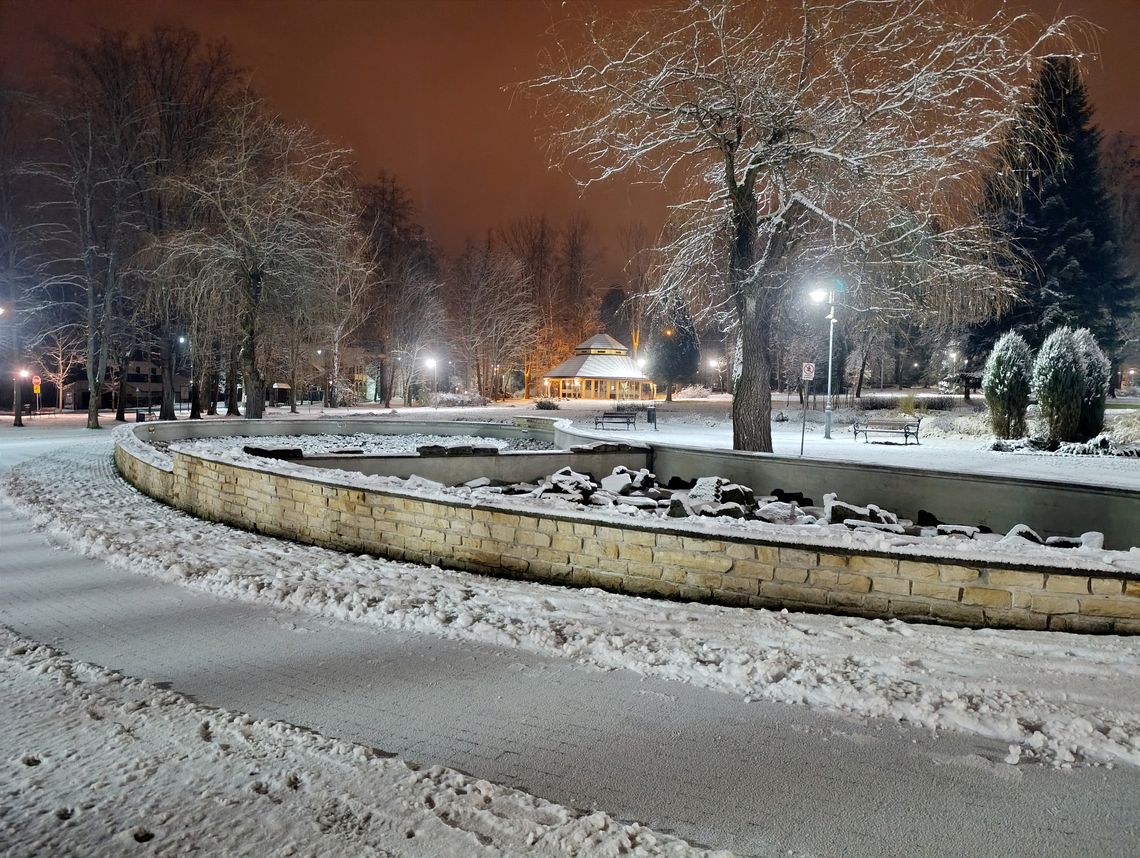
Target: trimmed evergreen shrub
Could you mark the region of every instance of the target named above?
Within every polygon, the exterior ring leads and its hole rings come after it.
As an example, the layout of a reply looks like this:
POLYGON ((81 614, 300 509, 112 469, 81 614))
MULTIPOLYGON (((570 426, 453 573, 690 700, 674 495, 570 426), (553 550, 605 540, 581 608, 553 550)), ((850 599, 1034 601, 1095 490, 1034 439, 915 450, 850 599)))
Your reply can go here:
POLYGON ((998 340, 985 363, 982 379, 982 391, 989 409, 991 423, 995 436, 1000 439, 1016 439, 1026 436, 1026 414, 1029 402, 1033 362, 1028 345, 1020 334, 1010 330, 998 340))
POLYGON ((1064 327, 1051 332, 1042 346, 1033 365, 1033 386, 1050 441, 1078 441, 1082 401, 1085 389, 1084 364, 1076 337, 1072 329, 1064 327))
POLYGON ((557 410, 561 407, 558 402, 554 400, 546 398, 535 400, 535 407, 539 410, 557 410))
POLYGON ((1106 400, 1109 390, 1112 370, 1110 361, 1101 349, 1091 331, 1085 327, 1074 332, 1084 366, 1085 386, 1082 398, 1079 431, 1079 440, 1088 440, 1100 434, 1104 426, 1106 400))

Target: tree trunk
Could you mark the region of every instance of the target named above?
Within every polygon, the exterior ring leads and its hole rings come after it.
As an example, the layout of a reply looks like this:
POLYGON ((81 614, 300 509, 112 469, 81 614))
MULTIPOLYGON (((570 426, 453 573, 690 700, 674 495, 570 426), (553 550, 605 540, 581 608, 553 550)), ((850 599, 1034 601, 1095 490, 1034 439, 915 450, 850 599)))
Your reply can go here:
POLYGON ((239 362, 238 357, 239 351, 237 346, 232 346, 227 366, 226 395, 226 416, 241 416, 238 397, 239 362))
MULTIPOLYGON (((771 396, 769 346, 772 309, 771 289, 761 283, 763 272, 754 271, 757 249, 757 200, 751 187, 740 185, 734 187, 731 196, 733 205, 732 220, 734 235, 730 256, 730 280, 741 330, 741 372, 734 389, 733 410, 733 445, 736 450, 772 452, 771 419, 771 396)), ((772 244, 783 243, 783 236, 778 232, 769 239, 772 244)), ((779 257, 778 247, 769 247, 769 259, 779 257)))
POLYGON ((161 388, 160 411, 157 419, 167 421, 176 419, 174 385, 174 374, 176 354, 168 337, 163 336, 160 346, 161 388))
POLYGON ((23 427, 22 412, 23 405, 22 400, 22 386, 20 378, 16 377, 13 382, 13 396, 14 416, 13 427, 23 427))
POLYGON ((391 399, 395 387, 397 362, 390 359, 387 363, 385 387, 384 388, 384 402, 385 408, 391 409, 391 399))
POLYGON ((116 417, 116 422, 125 422, 127 383, 127 370, 129 367, 129 361, 130 355, 128 354, 121 360, 118 382, 116 417))
POLYGON ((199 420, 202 418, 201 407, 201 394, 202 388, 199 377, 201 373, 201 367, 191 368, 189 395, 190 403, 190 414, 189 416, 191 420, 199 420))
POLYGON ((216 365, 217 355, 215 351, 214 359, 215 363, 208 376, 208 389, 209 399, 207 403, 207 415, 212 416, 217 416, 217 406, 220 389, 220 373, 216 365))

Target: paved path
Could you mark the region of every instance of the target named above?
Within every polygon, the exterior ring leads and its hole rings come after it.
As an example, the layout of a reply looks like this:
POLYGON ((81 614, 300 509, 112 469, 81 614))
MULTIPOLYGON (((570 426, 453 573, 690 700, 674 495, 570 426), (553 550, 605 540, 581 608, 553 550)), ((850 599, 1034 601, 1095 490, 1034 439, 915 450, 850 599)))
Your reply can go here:
MULTIPOLYGON (((0 507, 0 622, 27 636, 54 644, 77 658, 169 684, 203 703, 311 727, 325 734, 362 742, 424 764, 443 764, 571 806, 596 808, 702 844, 763 856, 789 850, 825 855, 1135 855, 1140 838, 1140 772, 1131 769, 1058 771, 1034 766, 1003 766, 1004 745, 968 736, 929 734, 888 724, 866 725, 789 706, 744 702, 736 697, 620 671, 604 672, 515 650, 360 627, 205 595, 49 547, 25 522, 0 507)), ((11 433, 0 434, 0 466, 56 448, 70 433, 12 441, 11 433)))

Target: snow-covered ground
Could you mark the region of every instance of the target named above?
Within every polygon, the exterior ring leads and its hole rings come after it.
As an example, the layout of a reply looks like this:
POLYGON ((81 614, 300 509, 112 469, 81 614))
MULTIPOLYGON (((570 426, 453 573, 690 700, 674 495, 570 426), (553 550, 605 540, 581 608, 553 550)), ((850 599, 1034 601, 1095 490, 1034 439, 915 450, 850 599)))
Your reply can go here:
POLYGON ((1055 765, 1140 763, 1140 638, 1026 632, 976 631, 839 617, 673 603, 496 579, 293 544, 194 519, 142 496, 115 476, 109 465, 111 441, 104 436, 14 469, 0 484, 8 499, 66 544, 126 568, 152 570, 163 577, 220 595, 271 603, 355 622, 524 648, 602 668, 625 667, 656 677, 687 682, 756 699, 798 704, 865 717, 886 717, 931 728, 969 731, 1009 743, 1008 763, 1038 759, 1055 765))
POLYGON ((618 822, 601 812, 583 813, 441 767, 420 768, 368 747, 324 737, 309 730, 198 705, 171 690, 103 668, 73 661, 51 648, 21 639, 0 627, 0 778, 5 784, 0 813, 0 853, 16 856, 186 855, 435 856, 706 856, 713 854, 637 825, 618 822))

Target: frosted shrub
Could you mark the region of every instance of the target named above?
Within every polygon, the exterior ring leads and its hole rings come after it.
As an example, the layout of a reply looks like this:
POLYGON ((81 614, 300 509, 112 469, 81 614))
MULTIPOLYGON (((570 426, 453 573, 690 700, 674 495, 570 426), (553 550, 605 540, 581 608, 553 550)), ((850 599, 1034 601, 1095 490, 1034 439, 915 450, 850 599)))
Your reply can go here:
POLYGON ((1104 427, 1105 407, 1111 379, 1111 363, 1099 346, 1091 332, 1083 327, 1074 334, 1083 364, 1085 384, 1081 404, 1079 428, 1079 439, 1084 440, 1090 439, 1100 434, 1104 427))
POLYGON ((1049 441, 1070 441, 1078 439, 1082 401, 1085 389, 1084 366, 1077 339, 1072 329, 1064 327, 1054 331, 1044 342, 1033 365, 1033 389, 1037 397, 1041 415, 1045 422, 1049 441))
POLYGON ((476 393, 453 393, 444 392, 431 394, 430 403, 433 407, 478 407, 487 405, 489 400, 476 393))
POLYGON ((1002 439, 1014 439, 1026 436, 1026 414, 1029 402, 1033 363, 1027 342, 1017 333, 1012 331, 1007 333, 998 340, 985 363, 982 379, 982 391, 989 409, 991 424, 996 437, 1002 439))
POLYGON ((698 384, 696 385, 690 385, 682 388, 675 396, 680 399, 707 399, 712 392, 708 387, 698 384))

